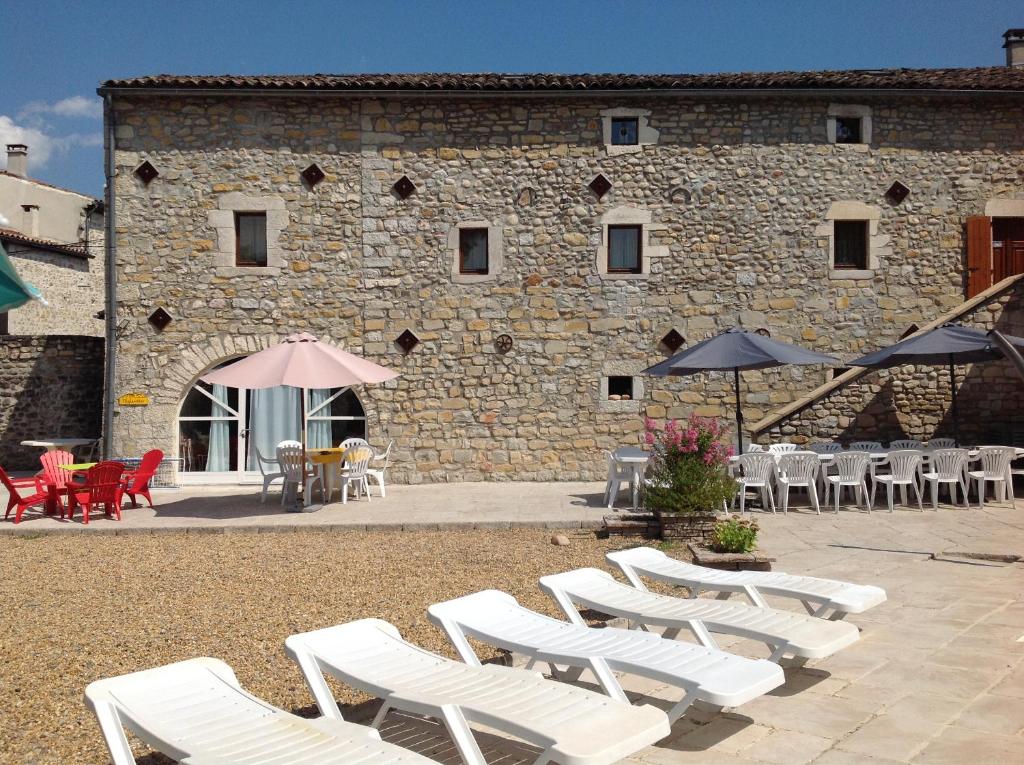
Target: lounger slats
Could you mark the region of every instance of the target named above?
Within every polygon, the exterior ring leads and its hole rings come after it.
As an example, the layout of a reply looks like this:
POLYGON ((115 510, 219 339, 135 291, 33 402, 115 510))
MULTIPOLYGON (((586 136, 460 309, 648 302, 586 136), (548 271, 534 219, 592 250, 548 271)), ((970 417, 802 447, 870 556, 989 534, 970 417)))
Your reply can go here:
MULTIPOLYGON (((94 710, 112 709, 120 722, 152 747, 187 763, 232 763, 236 765, 358 765, 365 763, 424 765, 433 762, 414 753, 372 738, 365 728, 341 721, 309 721, 273 707, 241 690, 227 666, 213 659, 196 659, 90 684, 85 694, 94 710)), ((129 761, 118 759, 120 750, 111 730, 103 729, 116 764, 129 761)))
MULTIPOLYGON (((463 637, 471 637, 493 646, 525 655, 535 660, 586 668, 595 660, 603 661, 613 671, 635 674, 682 688, 695 699, 720 706, 733 706, 744 703, 784 683, 784 674, 776 664, 762 660, 753 660, 697 645, 663 639, 655 634, 611 628, 597 629, 560 621, 525 608, 508 594, 491 589, 432 606, 428 610, 432 621, 446 631, 467 660, 477 659, 463 637)), ((612 693, 622 692, 616 681, 605 678, 604 682, 613 684, 605 690, 612 693)), ((685 711, 685 706, 677 710, 676 717, 685 711)))
MULTIPOLYGON (((556 761, 571 763, 613 763, 667 735, 670 729, 665 714, 652 707, 633 707, 587 690, 545 680, 537 674, 495 665, 481 667, 455 662, 410 645, 386 622, 369 619, 293 636, 286 641, 286 650, 299 661, 305 673, 311 665, 360 690, 380 696, 392 707, 443 718, 445 708, 457 708, 466 721, 489 726, 546 749, 556 761)), ((307 677, 314 689, 318 679, 307 677)))
MULTIPOLYGON (((689 628, 694 624, 702 625, 708 630, 747 638, 771 645, 802 658, 819 658, 827 656, 857 640, 860 634, 854 625, 836 621, 830 621, 792 612, 706 599, 682 599, 641 590, 618 582, 605 572, 595 569, 581 569, 541 578, 541 586, 552 595, 615 617, 624 618, 636 623, 673 629, 689 628)), ((561 601, 564 608, 570 607, 561 601)))
POLYGON ((783 572, 729 571, 707 568, 671 558, 663 552, 649 547, 640 547, 606 554, 607 560, 621 569, 632 579, 631 573, 684 587, 726 592, 741 592, 752 587, 762 594, 795 599, 834 610, 837 614, 860 613, 885 601, 886 595, 884 590, 876 586, 855 584, 836 580, 788 574, 783 572))

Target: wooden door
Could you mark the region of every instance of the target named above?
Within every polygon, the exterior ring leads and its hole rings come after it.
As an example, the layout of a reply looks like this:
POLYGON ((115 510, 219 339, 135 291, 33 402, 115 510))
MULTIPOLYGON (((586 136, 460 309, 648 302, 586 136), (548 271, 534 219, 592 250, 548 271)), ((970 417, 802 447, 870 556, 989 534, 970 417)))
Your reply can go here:
POLYGON ((1024 218, 995 218, 992 226, 993 282, 1024 272, 1024 218))

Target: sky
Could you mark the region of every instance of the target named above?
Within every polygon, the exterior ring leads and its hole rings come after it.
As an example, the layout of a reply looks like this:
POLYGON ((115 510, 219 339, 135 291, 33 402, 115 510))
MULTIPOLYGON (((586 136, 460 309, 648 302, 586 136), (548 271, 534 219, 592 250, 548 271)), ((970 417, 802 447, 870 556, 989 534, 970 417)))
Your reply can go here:
POLYGON ((38 179, 94 195, 103 193, 102 110, 95 88, 106 79, 151 74, 242 74, 444 71, 473 72, 590 72, 665 73, 911 67, 961 67, 1003 65, 1002 34, 1008 27, 1024 27, 1024 3, 1019 0, 707 0, 582 0, 405 0, 273 2, 230 0, 32 0, 0 0, 3 45, 0 49, 0 143, 21 142, 30 145, 29 173, 38 179))

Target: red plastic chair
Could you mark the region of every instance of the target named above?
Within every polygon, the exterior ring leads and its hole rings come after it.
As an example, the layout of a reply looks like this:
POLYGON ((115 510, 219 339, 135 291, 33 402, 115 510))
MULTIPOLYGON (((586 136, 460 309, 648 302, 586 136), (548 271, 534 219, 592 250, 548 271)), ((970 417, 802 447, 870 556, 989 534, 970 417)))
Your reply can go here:
POLYGON ((121 462, 105 461, 97 464, 84 473, 86 482, 79 484, 69 482, 67 486, 68 496, 68 505, 67 518, 72 519, 76 507, 81 505, 83 512, 83 523, 88 524, 90 511, 95 507, 103 505, 108 516, 112 514, 121 521, 120 507, 124 485, 122 480, 125 467, 121 462))
POLYGON ((40 457, 42 467, 43 478, 50 493, 47 503, 47 512, 54 513, 59 510, 63 517, 64 509, 61 498, 62 495, 67 496, 67 487, 71 480, 72 473, 59 466, 75 464, 75 458, 71 452, 58 450, 44 452, 40 457))
POLYGON ((152 509, 153 503, 149 491, 149 485, 165 454, 160 449, 154 449, 145 453, 138 468, 134 471, 124 474, 125 487, 124 492, 130 499, 133 508, 139 506, 135 498, 136 494, 143 496, 152 509))
POLYGON ((19 523, 26 508, 45 503, 49 495, 47 488, 40 476, 17 479, 9 477, 5 470, 0 466, 0 481, 7 490, 9 495, 9 499, 4 518, 8 517, 12 510, 16 508, 14 524, 19 523), (31 488, 35 491, 29 495, 23 496, 19 490, 31 488))

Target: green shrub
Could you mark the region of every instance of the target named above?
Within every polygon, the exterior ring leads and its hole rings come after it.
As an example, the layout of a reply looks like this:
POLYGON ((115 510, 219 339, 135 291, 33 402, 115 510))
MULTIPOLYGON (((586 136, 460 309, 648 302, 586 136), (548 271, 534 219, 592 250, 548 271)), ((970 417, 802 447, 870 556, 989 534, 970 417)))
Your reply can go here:
POLYGON ((735 519, 731 519, 719 521, 714 528, 711 547, 715 552, 728 553, 750 553, 756 548, 756 539, 759 528, 756 521, 735 519))
POLYGON ((647 444, 654 449, 643 491, 645 507, 664 513, 675 514, 716 511, 736 493, 736 482, 728 473, 726 466, 733 450, 724 443, 724 431, 716 420, 694 416, 684 429, 674 420, 668 421, 663 429, 659 429, 654 421, 649 419, 645 421, 647 444))

